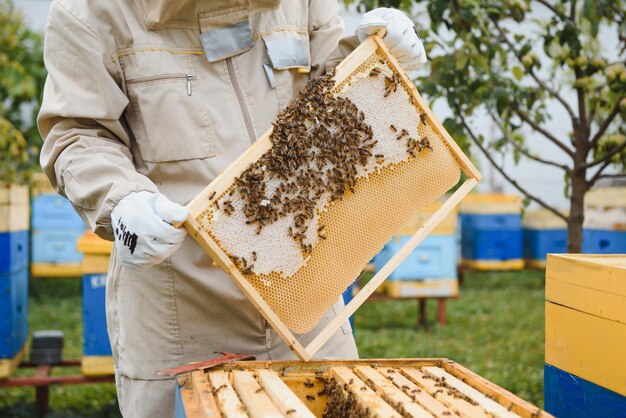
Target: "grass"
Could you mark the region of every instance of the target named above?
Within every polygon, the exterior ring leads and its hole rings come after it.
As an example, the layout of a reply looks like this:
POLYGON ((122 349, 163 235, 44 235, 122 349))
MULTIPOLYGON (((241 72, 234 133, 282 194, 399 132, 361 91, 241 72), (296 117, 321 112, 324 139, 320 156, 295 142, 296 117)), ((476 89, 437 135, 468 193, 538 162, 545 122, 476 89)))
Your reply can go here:
MULTIPOLYGON (((428 302, 428 325, 426 329, 417 327, 417 302, 410 301, 367 302, 356 314, 356 338, 361 358, 446 357, 456 361, 482 376, 539 406, 543 406, 544 307, 544 290, 543 272, 471 273, 467 275, 459 299, 448 302, 448 322, 444 327, 436 324, 436 302, 428 302)), ((64 358, 80 358, 82 351, 82 334, 80 281, 73 279, 58 280, 36 280, 31 282, 29 330, 60 329, 65 333, 64 358)), ((54 386, 50 392, 51 411, 46 418, 69 417, 104 418, 119 417, 114 384, 100 384, 96 385, 54 386)), ((12 389, 0 389, 0 417, 36 417, 34 388, 16 388, 12 389)), ((69 372, 81 373, 77 368, 69 372)))

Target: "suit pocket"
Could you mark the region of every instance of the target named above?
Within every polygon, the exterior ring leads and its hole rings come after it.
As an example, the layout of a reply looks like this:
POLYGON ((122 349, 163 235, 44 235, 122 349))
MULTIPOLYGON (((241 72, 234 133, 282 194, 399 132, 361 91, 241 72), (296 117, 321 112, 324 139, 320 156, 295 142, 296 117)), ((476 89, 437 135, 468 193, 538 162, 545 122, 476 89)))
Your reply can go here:
POLYGON ((153 163, 168 162, 215 157, 214 143, 208 110, 208 98, 203 96, 199 90, 197 77, 189 72, 163 72, 130 78, 125 81, 130 104, 127 114, 127 118, 137 142, 139 150, 144 161, 153 163))

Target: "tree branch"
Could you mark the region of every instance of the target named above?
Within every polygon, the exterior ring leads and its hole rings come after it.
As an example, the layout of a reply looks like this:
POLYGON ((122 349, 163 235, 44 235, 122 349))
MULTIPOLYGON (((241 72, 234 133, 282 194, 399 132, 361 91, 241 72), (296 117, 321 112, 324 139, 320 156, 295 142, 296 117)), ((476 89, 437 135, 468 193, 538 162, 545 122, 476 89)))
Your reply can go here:
POLYGON ((584 165, 582 168, 589 168, 604 162, 608 163, 607 165, 611 163, 610 159, 615 155, 626 149, 626 140, 624 142, 609 152, 600 157, 597 158, 591 162, 584 165))
MULTIPOLYGON (((528 68, 528 72, 535 81, 542 88, 550 93, 550 95, 560 102, 567 112, 574 123, 576 123, 577 119, 571 107, 557 91, 550 87, 542 80, 536 75, 532 67, 528 68)), ((517 58, 523 66, 522 57, 520 57, 511 41, 509 40, 504 32, 495 19, 496 18, 490 18, 503 40, 509 47, 517 58)))
MULTIPOLYGON (((564 164, 560 164, 556 162, 548 160, 543 159, 540 157, 533 155, 526 149, 525 149, 514 141, 509 141, 509 143, 518 150, 525 156, 530 159, 538 162, 544 164, 552 166, 559 168, 563 170, 569 174, 571 174, 571 169, 564 164)), ((489 111, 490 116, 494 122, 499 128, 503 135, 507 135, 507 134, 500 121, 489 111)))
POLYGON ((575 21, 576 15, 576 6, 577 0, 571 0, 570 14, 569 19, 573 21, 575 21))
POLYGON ((531 126, 534 130, 540 133, 571 157, 574 158, 574 152, 571 150, 563 143, 559 140, 557 138, 534 121, 524 112, 520 110, 518 106, 514 103, 511 103, 511 105, 516 114, 525 122, 531 126))
POLYGON ((534 201, 560 218, 567 222, 568 221, 567 217, 538 197, 529 193, 527 190, 522 187, 513 179, 508 175, 500 165, 498 165, 490 154, 479 141, 465 120, 459 107, 455 105, 455 109, 457 114, 473 142, 477 145, 483 154, 494 167, 507 181, 528 198, 534 201))
POLYGON ((620 97, 617 101, 610 113, 605 120, 601 125, 598 131, 591 140, 590 143, 591 148, 594 148, 598 143, 602 136, 608 128, 611 123, 620 111, 620 102, 624 97, 620 97))
MULTIPOLYGON (((590 127, 591 121, 588 122, 586 112, 585 99, 585 95, 584 91, 581 87, 577 87, 576 90, 577 95, 579 116, 580 128, 582 128, 587 140, 590 134, 590 127)), ((575 70, 575 75, 577 81, 582 75, 580 68, 576 67, 575 70)), ((574 4, 575 2, 571 3, 574 4)))
POLYGON ((537 0, 538 3, 544 6, 554 13, 557 16, 563 20, 567 19, 565 18, 567 17, 558 10, 551 4, 547 1, 543 0, 537 0))
POLYGON ((603 176, 602 173, 611 163, 611 162, 610 158, 609 160, 605 161, 603 165, 598 169, 594 175, 587 183, 587 187, 590 188, 603 176))

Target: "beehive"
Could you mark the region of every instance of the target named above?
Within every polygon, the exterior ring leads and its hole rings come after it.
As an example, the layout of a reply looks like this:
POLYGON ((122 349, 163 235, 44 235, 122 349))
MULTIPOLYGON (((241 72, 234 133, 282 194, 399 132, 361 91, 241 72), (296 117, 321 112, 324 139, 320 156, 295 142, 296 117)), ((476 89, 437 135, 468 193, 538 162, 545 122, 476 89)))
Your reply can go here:
POLYGON ((456 203, 477 183, 479 174, 437 120, 378 36, 374 36, 363 43, 337 67, 328 89, 320 95, 319 84, 330 80, 312 81, 294 103, 279 116, 274 137, 272 128, 189 204, 190 215, 184 225, 222 269, 227 272, 300 358, 308 360, 405 257, 454 207, 456 203), (462 170, 469 178, 429 219, 399 252, 325 329, 304 349, 293 334, 307 332, 317 324, 324 313, 358 276, 366 264, 419 209, 432 203, 458 183, 462 170), (299 118, 288 119, 296 113, 303 118, 302 109, 314 114, 315 122, 309 126, 305 143, 296 137, 280 142, 281 132, 298 129, 299 118), (337 161, 333 149, 358 154, 354 159, 337 161), (357 148, 345 146, 346 139, 358 139, 357 148), (314 142, 323 132, 326 143, 314 142), (285 177, 276 166, 292 174, 285 177), (277 204, 282 212, 273 216, 277 204), (306 178, 318 185, 311 188, 306 178), (354 117, 345 117, 350 110, 354 117))
POLYGON ((502 194, 472 194, 463 199, 460 205, 461 234, 461 248, 462 264, 470 269, 481 270, 518 270, 523 269, 524 265, 522 250, 522 231, 521 214, 522 200, 519 196, 502 194))
POLYGON ((444 359, 404 359, 400 360, 376 360, 317 362, 304 363, 280 361, 276 362, 244 362, 229 364, 218 369, 200 370, 178 376, 177 412, 175 418, 226 417, 401 417, 523 417, 542 418, 550 415, 452 361, 444 359))
POLYGON ((567 226, 566 222, 547 209, 537 209, 525 212, 522 220, 523 232, 523 250, 525 262, 527 267, 543 269, 546 267, 546 258, 548 253, 567 253, 567 226))
POLYGON ((77 242, 77 250, 85 256, 81 265, 82 273, 82 308, 83 330, 83 356, 81 360, 81 371, 86 376, 101 376, 114 374, 114 365, 112 357, 112 352, 106 327, 105 293, 109 261, 113 243, 100 238, 92 232, 86 232, 77 242))
POLYGON ((626 358, 623 351, 626 346, 626 255, 612 255, 550 254, 547 261, 546 280, 546 327, 545 350, 546 372, 545 377, 546 409, 559 416, 581 417, 586 416, 623 416, 626 409, 626 358))
POLYGON ((24 354, 26 344, 28 337, 28 271, 29 249, 28 240, 29 218, 29 202, 28 189, 24 186, 0 184, 0 379, 6 377, 17 368, 24 354))

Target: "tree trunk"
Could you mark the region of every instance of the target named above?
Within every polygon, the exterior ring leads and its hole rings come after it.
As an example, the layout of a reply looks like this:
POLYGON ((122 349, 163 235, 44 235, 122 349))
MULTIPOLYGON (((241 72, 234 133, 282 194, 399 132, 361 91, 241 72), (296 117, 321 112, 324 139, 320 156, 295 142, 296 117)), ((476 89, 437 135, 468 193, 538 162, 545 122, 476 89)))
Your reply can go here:
POLYGON ((568 219, 568 223, 567 227, 568 231, 567 248, 567 253, 582 253, 583 233, 584 209, 584 197, 589 187, 586 178, 586 169, 583 167, 586 161, 588 150, 585 146, 585 139, 579 137, 576 139, 577 145, 574 158, 574 166, 571 178, 570 213, 568 219))

